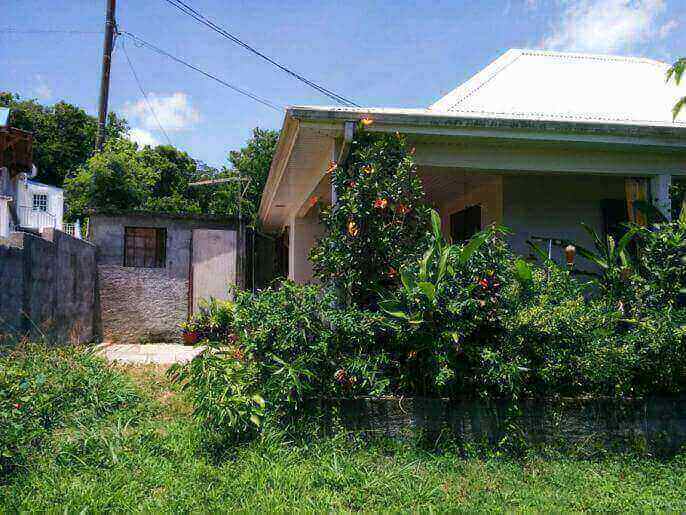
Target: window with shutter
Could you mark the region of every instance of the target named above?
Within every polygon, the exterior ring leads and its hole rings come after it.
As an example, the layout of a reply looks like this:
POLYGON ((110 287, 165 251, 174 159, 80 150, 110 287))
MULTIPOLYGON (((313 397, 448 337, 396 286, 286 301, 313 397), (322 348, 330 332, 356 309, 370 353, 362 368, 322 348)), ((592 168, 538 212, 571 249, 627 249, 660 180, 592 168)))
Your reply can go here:
POLYGON ((165 267, 166 259, 166 229, 162 228, 125 227, 124 250, 124 266, 129 267, 158 268, 165 267))

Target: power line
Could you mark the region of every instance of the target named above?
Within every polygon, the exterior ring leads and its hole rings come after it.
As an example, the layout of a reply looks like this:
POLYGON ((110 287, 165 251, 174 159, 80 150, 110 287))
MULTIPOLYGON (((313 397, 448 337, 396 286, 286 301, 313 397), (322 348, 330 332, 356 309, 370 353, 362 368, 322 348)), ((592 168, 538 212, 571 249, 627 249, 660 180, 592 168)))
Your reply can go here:
POLYGON ((123 39, 121 42, 121 47, 124 53, 127 62, 140 91, 144 98, 146 103, 156 122, 160 130, 164 135, 168 142, 171 147, 173 144, 167 133, 160 122, 158 117, 141 83, 126 49, 125 43, 123 39))
POLYGON ((2 28, 0 32, 4 33, 25 34, 80 34, 99 35, 103 33, 100 31, 94 31, 72 30, 48 30, 50 29, 43 30, 39 29, 23 30, 19 30, 12 28, 2 28))
POLYGON ((282 109, 270 101, 253 94, 248 91, 233 85, 171 54, 154 45, 127 31, 121 31, 118 34, 131 38, 137 46, 143 46, 177 62, 207 77, 232 90, 250 98, 278 112, 282 112, 282 109))
POLYGON ((175 8, 240 46, 251 52, 295 78, 328 97, 341 104, 350 106, 359 107, 356 103, 312 81, 281 64, 240 39, 236 36, 210 20, 182 0, 163 0, 175 8))

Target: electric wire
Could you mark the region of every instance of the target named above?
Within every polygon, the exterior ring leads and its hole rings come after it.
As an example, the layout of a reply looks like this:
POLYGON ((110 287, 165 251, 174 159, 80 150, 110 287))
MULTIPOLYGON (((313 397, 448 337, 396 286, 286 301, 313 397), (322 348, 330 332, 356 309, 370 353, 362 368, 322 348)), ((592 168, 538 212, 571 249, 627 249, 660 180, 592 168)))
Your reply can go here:
POLYGON ((201 13, 182 0, 163 0, 185 14, 191 17, 219 34, 280 69, 291 76, 302 82, 338 103, 346 106, 360 107, 355 102, 324 87, 312 81, 290 69, 246 43, 236 36, 207 18, 201 13))
POLYGON ((150 101, 146 92, 143 87, 130 58, 125 45, 124 40, 121 40, 121 47, 132 74, 145 101, 148 107, 160 130, 164 135, 170 146, 174 146, 168 134, 162 125, 150 101))
POLYGON ((151 50, 191 69, 201 74, 238 93, 250 98, 255 101, 280 113, 283 109, 270 101, 260 97, 246 90, 233 85, 216 76, 211 74, 188 62, 158 47, 127 31, 120 31, 118 34, 132 39, 135 45, 145 47, 151 50))

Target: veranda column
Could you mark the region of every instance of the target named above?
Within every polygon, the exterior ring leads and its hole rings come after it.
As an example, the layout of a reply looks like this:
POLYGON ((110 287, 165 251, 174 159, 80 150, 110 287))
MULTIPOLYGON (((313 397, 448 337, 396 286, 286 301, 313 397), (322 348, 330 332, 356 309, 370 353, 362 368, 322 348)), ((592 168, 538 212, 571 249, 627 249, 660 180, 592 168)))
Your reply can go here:
POLYGON ((655 207, 665 216, 667 220, 671 220, 671 201, 670 197, 671 175, 661 174, 650 179, 650 186, 651 204, 655 207))

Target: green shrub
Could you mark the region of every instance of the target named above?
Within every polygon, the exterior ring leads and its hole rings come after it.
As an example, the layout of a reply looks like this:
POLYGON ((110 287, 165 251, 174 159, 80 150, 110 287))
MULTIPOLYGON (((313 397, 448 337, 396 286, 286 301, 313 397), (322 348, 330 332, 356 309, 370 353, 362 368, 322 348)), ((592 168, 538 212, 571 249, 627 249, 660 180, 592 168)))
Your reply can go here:
POLYGON ((242 431, 248 424, 252 415, 267 416, 270 420, 293 416, 301 412, 309 400, 320 396, 375 395, 387 393, 388 381, 382 371, 388 362, 388 355, 375 344, 383 334, 378 315, 355 308, 337 308, 335 295, 323 292, 315 285, 303 286, 286 281, 280 288, 263 290, 257 294, 237 292, 235 302, 213 303, 214 317, 204 311, 192 322, 201 334, 220 335, 220 340, 205 339, 199 343, 209 344, 213 351, 207 356, 186 365, 172 368, 173 377, 192 391, 196 417, 206 424, 227 431, 242 431), (255 402, 257 396, 264 399, 265 404, 255 402), (215 320, 222 320, 222 325, 214 325, 215 320))
POLYGON ((686 306, 684 295, 686 287, 686 215, 683 220, 679 220, 657 224, 650 228, 641 228, 639 235, 639 272, 634 278, 634 284, 637 300, 643 307, 654 308, 676 305, 686 306))
POLYGON ((0 360, 0 472, 4 475, 23 465, 34 450, 53 429, 61 427, 69 420, 78 419, 80 424, 86 424, 124 405, 138 402, 139 397, 130 383, 87 350, 71 347, 48 347, 41 344, 29 344, 13 349, 5 348, 0 360))

